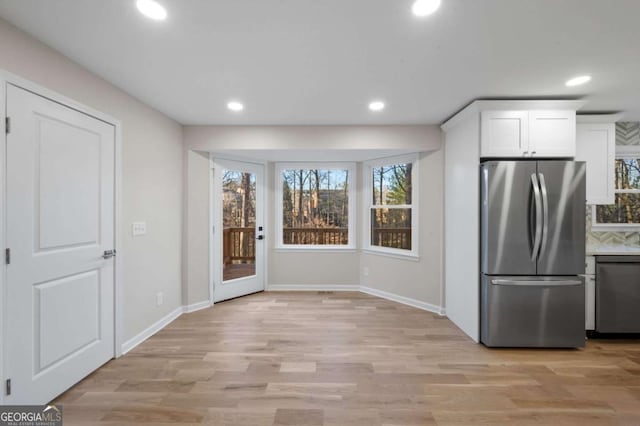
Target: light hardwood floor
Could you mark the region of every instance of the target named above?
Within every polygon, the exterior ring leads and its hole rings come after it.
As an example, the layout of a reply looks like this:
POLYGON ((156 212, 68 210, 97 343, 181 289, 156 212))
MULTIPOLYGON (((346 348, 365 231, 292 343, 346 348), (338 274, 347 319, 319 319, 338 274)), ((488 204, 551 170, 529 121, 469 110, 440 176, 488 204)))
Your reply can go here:
POLYGON ((261 293, 218 304, 205 310, 183 316, 120 359, 113 360, 64 394, 55 402, 63 404, 65 424, 196 424, 253 426, 304 425, 495 425, 500 424, 571 425, 640 424, 640 341, 590 341, 584 350, 490 350, 474 343, 444 317, 360 293, 261 293))

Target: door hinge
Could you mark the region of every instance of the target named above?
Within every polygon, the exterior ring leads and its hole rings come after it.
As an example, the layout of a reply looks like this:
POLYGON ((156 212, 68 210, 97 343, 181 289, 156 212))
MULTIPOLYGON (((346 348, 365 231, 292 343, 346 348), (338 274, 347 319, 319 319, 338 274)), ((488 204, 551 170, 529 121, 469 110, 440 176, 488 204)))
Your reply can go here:
POLYGON ((5 262, 8 266, 11 262, 11 252, 10 248, 7 248, 5 251, 5 262))
POLYGON ((11 379, 7 379, 6 382, 6 387, 5 391, 6 395, 11 395, 11 379))
POLYGON ((11 121, 10 117, 6 117, 5 120, 5 130, 6 134, 9 134, 11 130, 11 121))

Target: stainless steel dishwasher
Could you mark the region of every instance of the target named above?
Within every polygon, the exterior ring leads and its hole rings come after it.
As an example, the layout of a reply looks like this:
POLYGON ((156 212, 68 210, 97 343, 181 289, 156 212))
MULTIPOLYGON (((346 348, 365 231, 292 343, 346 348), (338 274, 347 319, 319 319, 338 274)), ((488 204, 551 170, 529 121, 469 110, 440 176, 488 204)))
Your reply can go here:
POLYGON ((596 256, 596 331, 602 333, 640 333, 640 256, 596 256))

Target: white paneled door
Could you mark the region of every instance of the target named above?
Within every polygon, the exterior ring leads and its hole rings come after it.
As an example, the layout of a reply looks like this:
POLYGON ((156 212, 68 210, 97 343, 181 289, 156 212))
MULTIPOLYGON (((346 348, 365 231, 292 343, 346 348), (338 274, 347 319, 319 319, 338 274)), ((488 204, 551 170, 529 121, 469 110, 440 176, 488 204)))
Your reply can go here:
POLYGON ((51 400, 114 356, 114 260, 109 251, 114 249, 114 181, 115 139, 114 126, 73 109, 12 85, 7 86, 7 113, 12 123, 7 138, 7 246, 10 250, 10 261, 7 266, 6 359, 5 377, 11 381, 11 393, 4 399, 7 404, 43 404, 51 400))

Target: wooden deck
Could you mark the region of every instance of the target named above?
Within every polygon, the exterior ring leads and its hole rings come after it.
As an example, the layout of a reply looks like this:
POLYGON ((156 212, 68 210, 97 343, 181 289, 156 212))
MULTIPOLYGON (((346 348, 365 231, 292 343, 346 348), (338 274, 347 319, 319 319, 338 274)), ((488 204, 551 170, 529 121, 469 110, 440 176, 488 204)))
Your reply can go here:
POLYGON ((581 350, 490 350, 469 340, 448 318, 360 293, 270 293, 266 292, 228 301, 181 317, 121 358, 110 362, 64 394, 55 402, 63 404, 65 425, 167 424, 176 425, 208 424, 222 426, 323 425, 328 426, 443 425, 640 425, 640 341, 591 341, 581 350))
POLYGON ((251 263, 242 263, 240 264, 230 264, 224 265, 223 270, 223 281, 225 281, 255 275, 255 264, 251 263))

